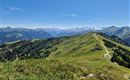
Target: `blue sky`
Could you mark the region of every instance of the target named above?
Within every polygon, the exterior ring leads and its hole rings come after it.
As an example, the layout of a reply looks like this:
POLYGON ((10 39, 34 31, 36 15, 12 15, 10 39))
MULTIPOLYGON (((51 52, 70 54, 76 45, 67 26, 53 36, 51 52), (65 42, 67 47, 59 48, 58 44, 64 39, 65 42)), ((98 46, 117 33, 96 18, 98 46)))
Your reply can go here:
POLYGON ((30 28, 47 27, 88 27, 97 26, 102 27, 114 25, 117 26, 125 26, 129 25, 129 6, 129 0, 1 0, 1 10, 0 14, 2 14, 2 16, 0 16, 1 19, 2 17, 2 26, 7 27, 5 26, 20 27, 26 27, 30 28))

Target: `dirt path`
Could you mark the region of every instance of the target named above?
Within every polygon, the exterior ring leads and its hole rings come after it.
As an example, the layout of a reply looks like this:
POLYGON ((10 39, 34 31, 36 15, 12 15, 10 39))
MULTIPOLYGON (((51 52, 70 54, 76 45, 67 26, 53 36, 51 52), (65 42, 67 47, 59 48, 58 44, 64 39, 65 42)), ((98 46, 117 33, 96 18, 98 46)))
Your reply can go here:
MULTIPOLYGON (((110 57, 109 52, 106 47, 103 43, 103 41, 101 41, 101 44, 102 46, 106 52, 106 54, 104 54, 104 57, 107 61, 111 59, 111 55, 110 57)), ((94 32, 94 35, 96 39, 96 40, 100 41, 99 40, 96 34, 94 32)))
MULTIPOLYGON (((113 63, 110 62, 111 56, 108 54, 110 53, 107 49, 102 40, 101 43, 101 44, 104 49, 106 52, 104 55, 105 60, 109 63, 113 64, 113 63)), ((130 73, 126 73, 128 74, 124 74, 124 79, 129 80, 130 80, 129 78, 130 74, 130 73)), ((95 33, 94 34, 94 35, 97 41, 100 41, 95 33)), ((114 63, 114 65, 116 65, 117 67, 121 67, 116 63, 114 63)), ((124 70, 121 68, 120 68, 120 69, 124 70)))

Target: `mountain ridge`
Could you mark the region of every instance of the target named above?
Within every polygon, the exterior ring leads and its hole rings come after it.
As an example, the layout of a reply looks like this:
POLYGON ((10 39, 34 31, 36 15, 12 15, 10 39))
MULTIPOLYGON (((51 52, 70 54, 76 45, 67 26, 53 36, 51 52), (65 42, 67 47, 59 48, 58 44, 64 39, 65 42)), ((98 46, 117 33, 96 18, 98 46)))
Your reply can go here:
MULTIPOLYGON (((4 44, 0 45, 0 60, 5 62, 3 63, 0 62, 1 66, 5 67, 5 69, 3 69, 8 71, 6 67, 10 64, 10 72, 16 72, 12 76, 14 80, 19 78, 19 77, 15 75, 21 75, 25 78, 28 79, 32 79, 28 77, 32 75, 33 75, 34 80, 41 79, 45 79, 50 80, 49 76, 52 76, 52 80, 56 78, 60 80, 68 79, 75 80, 75 79, 92 80, 98 79, 99 80, 128 80, 129 76, 129 69, 111 62, 111 60, 107 57, 108 55, 106 49, 110 52, 114 51, 108 47, 117 45, 123 48, 124 49, 130 49, 130 48, 126 46, 110 40, 107 40, 110 38, 104 37, 98 33, 91 32, 91 33, 74 36, 66 37, 54 38, 39 40, 26 40, 13 43, 4 44), (46 72, 46 76, 45 78, 44 76, 38 77, 42 74, 44 74, 45 76, 44 72, 46 72), (109 45, 105 43, 107 43, 105 40, 109 41, 109 45), (47 68, 48 71, 45 71, 46 69, 43 68, 47 68), (60 73, 65 73, 63 74, 57 75, 60 73), (33 68, 34 72, 31 72, 33 68), (71 74, 70 70, 71 72, 72 70, 73 74, 71 74), (36 67, 31 67, 33 66, 31 65, 36 66, 36 67), (89 78, 90 75, 94 75, 90 77, 89 78), (18 64, 18 63, 22 63, 23 64, 18 64), (56 69, 54 72, 52 71, 56 69), (51 74, 54 73, 55 72, 55 74, 51 74), (104 45, 105 47, 102 46, 104 45), (48 66, 49 68, 46 67, 48 66)), ((5 79, 5 75, 11 75, 3 72, 5 71, 1 71, 0 73, 4 75, 3 76, 5 79)), ((117 57, 115 57, 115 61, 113 62, 120 63, 116 61, 117 57)), ((112 57, 113 57, 111 53, 108 54, 112 57)))
MULTIPOLYGON (((10 42, 20 40, 26 40, 35 38, 37 39, 41 39, 42 37, 42 39, 54 37, 69 36, 78 35, 90 32, 95 31, 95 29, 93 28, 84 27, 82 28, 70 28, 66 29, 54 28, 39 28, 35 29, 19 28, 14 28, 8 27, 6 28, 0 28, 1 37, 0 38, 0 42, 1 44, 6 42, 10 42)), ((96 30, 98 32, 102 32, 108 35, 113 35, 117 36, 122 39, 130 45, 130 28, 127 26, 122 27, 110 26, 112 27, 104 28, 101 30, 96 30)))

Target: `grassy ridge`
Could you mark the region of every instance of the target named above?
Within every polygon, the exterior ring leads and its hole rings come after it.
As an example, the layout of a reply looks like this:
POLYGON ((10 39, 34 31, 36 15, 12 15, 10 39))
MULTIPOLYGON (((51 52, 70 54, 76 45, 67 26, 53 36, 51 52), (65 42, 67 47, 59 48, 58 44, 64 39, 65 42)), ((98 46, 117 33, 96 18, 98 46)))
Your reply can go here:
MULTIPOLYGON (((92 32, 88 34, 84 34, 79 36, 75 36, 67 38, 59 38, 61 42, 52 46, 58 49, 52 51, 48 57, 44 59, 36 59, 18 60, 4 63, 0 62, 0 80, 6 80, 10 79, 15 80, 128 80, 129 76, 130 69, 120 66, 111 62, 110 60, 108 63, 104 57, 105 51, 100 43, 101 40, 106 38, 99 35, 96 36, 100 39, 99 40, 98 42, 92 32), (99 50, 94 48, 97 46, 97 43, 101 49, 99 50)), ((110 49, 107 50, 111 51, 110 49)), ((44 51, 44 50, 45 49, 41 50, 44 51)))

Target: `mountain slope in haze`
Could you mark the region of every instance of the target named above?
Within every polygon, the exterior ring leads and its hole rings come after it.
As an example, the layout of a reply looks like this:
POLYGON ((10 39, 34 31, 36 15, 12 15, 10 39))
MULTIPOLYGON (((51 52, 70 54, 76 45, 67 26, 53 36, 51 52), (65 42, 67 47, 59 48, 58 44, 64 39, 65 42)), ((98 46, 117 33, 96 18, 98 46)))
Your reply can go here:
POLYGON ((112 35, 115 35, 121 38, 122 38, 127 35, 130 34, 130 27, 126 26, 122 27, 110 26, 112 27, 109 27, 105 29, 104 28, 102 32, 112 35))
MULTIPOLYGON (((56 80, 128 80, 130 76, 129 72, 130 70, 130 69, 123 67, 121 67, 125 65, 120 64, 118 57, 122 58, 122 60, 124 60, 122 56, 122 55, 115 56, 114 54, 118 54, 117 53, 113 51, 119 48, 115 47, 118 46, 124 49, 129 51, 130 49, 130 48, 124 45, 118 43, 113 40, 111 40, 105 36, 101 34, 97 33, 90 33, 86 34, 83 34, 83 35, 67 37, 53 38, 41 40, 35 40, 21 41, 12 43, 4 44, 0 46, 0 60, 5 62, 0 62, 1 67, 0 68, 0 75, 2 75, 0 78, 4 80, 11 79, 15 80, 20 79, 25 80, 29 79, 36 80, 51 80, 49 79, 56 80), (112 63, 110 59, 114 58, 113 62, 115 62, 116 63, 112 63), (7 61, 12 61, 10 62, 6 62, 7 61), (123 65, 119 66, 118 64, 123 65), (15 73, 13 74, 10 73, 15 73)), ((122 63, 128 63, 127 60, 122 63)), ((127 54, 124 51, 123 54, 127 54)))
POLYGON ((123 40, 129 44, 130 44, 130 36, 128 37, 123 40))
POLYGON ((129 44, 130 44, 130 33, 126 35, 123 37, 123 40, 129 44))
POLYGON ((0 44, 8 42, 11 42, 19 40, 25 40, 36 39, 34 38, 39 39, 48 38, 52 36, 48 33, 44 31, 35 30, 33 29, 19 28, 12 28, 8 27, 6 28, 0 28, 0 44))
POLYGON ((112 27, 109 27, 105 29, 104 29, 100 32, 106 33, 108 35, 115 35, 122 39, 130 45, 130 27, 127 26, 123 27, 120 28, 115 26, 110 26, 112 27))

